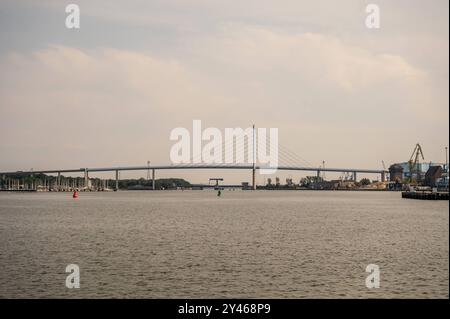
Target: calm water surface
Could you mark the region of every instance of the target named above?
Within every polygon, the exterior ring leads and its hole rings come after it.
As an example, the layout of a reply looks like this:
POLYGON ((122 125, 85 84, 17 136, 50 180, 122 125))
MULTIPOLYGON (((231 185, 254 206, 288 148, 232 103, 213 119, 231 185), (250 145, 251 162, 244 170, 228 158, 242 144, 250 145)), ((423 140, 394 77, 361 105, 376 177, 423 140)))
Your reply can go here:
POLYGON ((278 298, 367 298, 449 298, 449 201, 422 201, 401 199, 399 193, 385 192, 267 191, 224 191, 220 198, 212 191, 123 192, 114 193, 80 193, 78 200, 73 200, 70 193, 0 193, 0 297, 63 298, 107 297, 130 298, 216 298, 243 297, 278 298), (73 263, 79 265, 81 273, 81 289, 65 288, 65 266, 73 263), (381 288, 369 290, 365 285, 366 265, 376 263, 381 270, 381 288))

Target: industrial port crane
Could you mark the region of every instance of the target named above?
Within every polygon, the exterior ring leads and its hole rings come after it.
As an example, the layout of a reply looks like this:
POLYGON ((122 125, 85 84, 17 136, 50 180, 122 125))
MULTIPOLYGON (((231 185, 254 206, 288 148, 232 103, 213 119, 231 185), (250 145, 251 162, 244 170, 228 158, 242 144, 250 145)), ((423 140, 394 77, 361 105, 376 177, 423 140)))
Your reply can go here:
POLYGON ((416 180, 421 178, 420 177, 420 171, 418 167, 419 159, 420 156, 424 161, 424 157, 422 149, 419 143, 417 143, 408 162, 409 165, 410 179, 412 183, 414 180, 414 172, 416 175, 416 180))

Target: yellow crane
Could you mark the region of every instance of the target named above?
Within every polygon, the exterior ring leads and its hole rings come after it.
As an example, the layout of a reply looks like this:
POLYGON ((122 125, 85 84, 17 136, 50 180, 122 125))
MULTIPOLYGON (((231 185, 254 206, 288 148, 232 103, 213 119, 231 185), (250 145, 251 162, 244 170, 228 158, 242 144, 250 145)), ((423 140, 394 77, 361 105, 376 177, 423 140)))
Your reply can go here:
POLYGON ((419 143, 417 143, 413 151, 409 161, 408 160, 410 177, 411 182, 413 182, 417 181, 417 179, 420 179, 420 171, 418 165, 419 161, 419 157, 421 157, 424 161, 424 157, 422 149, 419 143), (416 174, 416 178, 415 180, 414 178, 414 174, 416 174))

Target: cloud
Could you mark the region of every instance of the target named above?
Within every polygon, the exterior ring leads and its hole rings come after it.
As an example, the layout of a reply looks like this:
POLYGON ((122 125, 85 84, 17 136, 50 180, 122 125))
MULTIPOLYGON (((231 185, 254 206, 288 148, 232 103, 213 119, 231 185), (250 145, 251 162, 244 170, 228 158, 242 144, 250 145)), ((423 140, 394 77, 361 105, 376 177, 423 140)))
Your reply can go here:
MULTIPOLYGON (((183 116, 187 112, 200 112, 213 97, 195 85, 186 69, 177 62, 154 57, 148 54, 124 51, 106 48, 89 51, 60 46, 51 46, 52 47, 29 54, 16 53, 1 57, 0 66, 2 73, 0 80, 0 126, 2 154, 11 153, 10 158, 24 158, 19 154, 28 154, 39 148, 50 153, 41 156, 42 162, 47 158, 57 159, 63 152, 66 157, 75 158, 77 163, 87 162, 133 162, 133 154, 146 149, 143 153, 149 153, 150 145, 164 146, 166 130, 177 123, 177 115, 183 116), (74 144, 84 146, 74 148, 74 144)), ((168 156, 161 156, 159 160, 164 161, 168 156)))
POLYGON ((235 25, 231 24, 223 27, 222 33, 214 38, 206 38, 199 46, 204 56, 228 67, 232 66, 244 73, 272 74, 282 72, 286 75, 293 74, 318 87, 329 86, 339 90, 354 92, 385 83, 389 85, 408 87, 419 85, 426 79, 426 73, 410 64, 402 56, 387 54, 375 54, 363 48, 347 45, 336 37, 315 33, 305 33, 295 34, 283 33, 262 27, 235 25))

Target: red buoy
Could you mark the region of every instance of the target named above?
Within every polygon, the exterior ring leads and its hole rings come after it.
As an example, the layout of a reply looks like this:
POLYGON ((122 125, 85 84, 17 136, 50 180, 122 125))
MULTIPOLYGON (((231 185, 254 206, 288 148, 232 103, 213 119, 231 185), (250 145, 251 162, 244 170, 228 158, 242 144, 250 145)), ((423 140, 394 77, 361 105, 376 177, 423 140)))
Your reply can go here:
POLYGON ((74 199, 78 198, 78 192, 76 191, 73 192, 73 197, 74 199))

